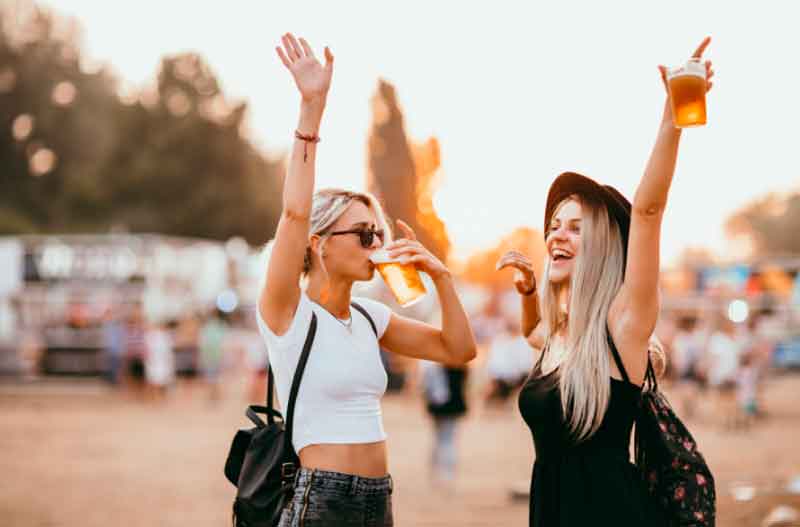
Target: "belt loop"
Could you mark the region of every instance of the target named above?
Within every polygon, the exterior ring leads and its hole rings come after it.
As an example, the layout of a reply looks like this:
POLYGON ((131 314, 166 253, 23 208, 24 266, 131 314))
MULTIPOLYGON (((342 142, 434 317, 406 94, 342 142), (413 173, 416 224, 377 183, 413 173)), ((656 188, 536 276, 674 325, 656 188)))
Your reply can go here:
POLYGON ((359 476, 355 475, 353 475, 352 477, 351 475, 350 495, 356 495, 357 491, 357 487, 359 482, 359 476))

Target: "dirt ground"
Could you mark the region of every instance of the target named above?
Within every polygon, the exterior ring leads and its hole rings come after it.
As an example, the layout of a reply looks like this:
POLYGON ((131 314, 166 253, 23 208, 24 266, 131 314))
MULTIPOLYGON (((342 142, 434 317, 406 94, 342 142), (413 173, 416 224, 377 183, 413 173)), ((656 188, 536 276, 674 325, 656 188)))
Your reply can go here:
MULTIPOLYGON (((0 526, 52 527, 59 526, 230 526, 230 506, 235 490, 223 477, 222 470, 230 439, 237 427, 246 427, 244 385, 241 381, 227 382, 221 402, 210 404, 202 385, 182 383, 164 404, 147 403, 111 389, 99 381, 49 380, 34 383, 0 382, 0 473, 4 475, 0 495, 0 526)), ((512 403, 506 408, 474 408, 460 429, 460 464, 457 485, 448 491, 431 483, 427 467, 432 433, 420 400, 410 395, 394 395, 384 399, 385 425, 390 435, 391 470, 396 482, 394 507, 397 526, 527 526, 527 500, 512 500, 512 490, 528 488, 533 455, 531 437, 512 403)), ((763 396, 770 416, 747 431, 731 432, 697 418, 688 421, 717 478, 719 526, 758 526, 773 507, 781 503, 800 509, 800 498, 783 490, 790 479, 800 475, 800 376, 784 376, 770 380, 763 396), (732 488, 745 485, 755 486, 755 497, 747 501, 734 500, 732 488)), ((707 398, 697 399, 698 413, 708 415, 707 398)))

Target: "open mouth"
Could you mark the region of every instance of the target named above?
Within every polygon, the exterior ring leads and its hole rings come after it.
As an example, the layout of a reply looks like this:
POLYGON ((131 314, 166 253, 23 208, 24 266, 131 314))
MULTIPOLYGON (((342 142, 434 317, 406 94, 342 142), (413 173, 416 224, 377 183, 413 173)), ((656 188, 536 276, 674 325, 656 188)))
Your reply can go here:
POLYGON ((561 249, 556 249, 551 252, 551 257, 554 262, 562 262, 567 261, 573 258, 573 255, 570 253, 561 249))

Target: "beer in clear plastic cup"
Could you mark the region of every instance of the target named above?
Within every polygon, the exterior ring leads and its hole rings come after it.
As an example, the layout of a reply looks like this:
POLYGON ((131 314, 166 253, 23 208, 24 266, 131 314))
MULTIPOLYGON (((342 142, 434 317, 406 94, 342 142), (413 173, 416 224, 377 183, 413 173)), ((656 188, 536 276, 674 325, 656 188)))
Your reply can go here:
POLYGON ((387 250, 379 249, 373 253, 370 257, 384 281, 392 292, 399 304, 403 307, 407 307, 416 303, 424 297, 426 290, 419 272, 413 263, 401 263, 396 259, 390 258, 387 250))
POLYGON ((667 75, 667 79, 674 126, 681 128, 705 125, 707 120, 706 113, 706 73, 705 66, 700 59, 692 58, 684 66, 670 70, 667 75))

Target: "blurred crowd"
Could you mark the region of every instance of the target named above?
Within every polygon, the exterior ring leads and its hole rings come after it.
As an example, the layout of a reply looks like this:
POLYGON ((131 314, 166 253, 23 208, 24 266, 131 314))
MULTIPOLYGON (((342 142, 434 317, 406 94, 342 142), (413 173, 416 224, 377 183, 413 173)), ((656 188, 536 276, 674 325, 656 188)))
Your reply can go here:
MULTIPOLYGON (((126 395, 148 404, 163 403, 182 390, 214 402, 230 395, 225 386, 244 383, 247 402, 264 404, 269 353, 256 328, 254 308, 240 308, 228 313, 217 308, 188 313, 178 318, 156 321, 149 319, 141 302, 106 308, 99 317, 89 320, 79 304, 68 309, 66 325, 76 330, 93 326, 102 336, 102 369, 105 380, 126 395)), ((492 412, 516 412, 516 395, 532 369, 536 355, 520 329, 518 295, 509 291, 485 295, 473 307, 471 319, 480 351, 477 359, 465 367, 450 367, 424 361, 414 361, 382 352, 389 379, 388 391, 421 399, 420 410, 429 413, 431 425, 430 478, 445 489, 457 480, 459 424, 467 414, 479 419, 491 417, 492 412)), ((661 382, 681 418, 707 421, 727 429, 744 430, 769 414, 760 392, 772 371, 773 355, 785 324, 775 312, 764 310, 751 313, 745 322, 736 324, 723 314, 664 314, 657 331, 667 355, 667 368, 661 382)), ((428 303, 407 314, 434 324, 438 323, 435 295, 431 295, 428 303)), ((370 291, 371 296, 392 305, 384 290, 370 291)), ((44 352, 27 354, 37 358, 40 371, 44 352)))

